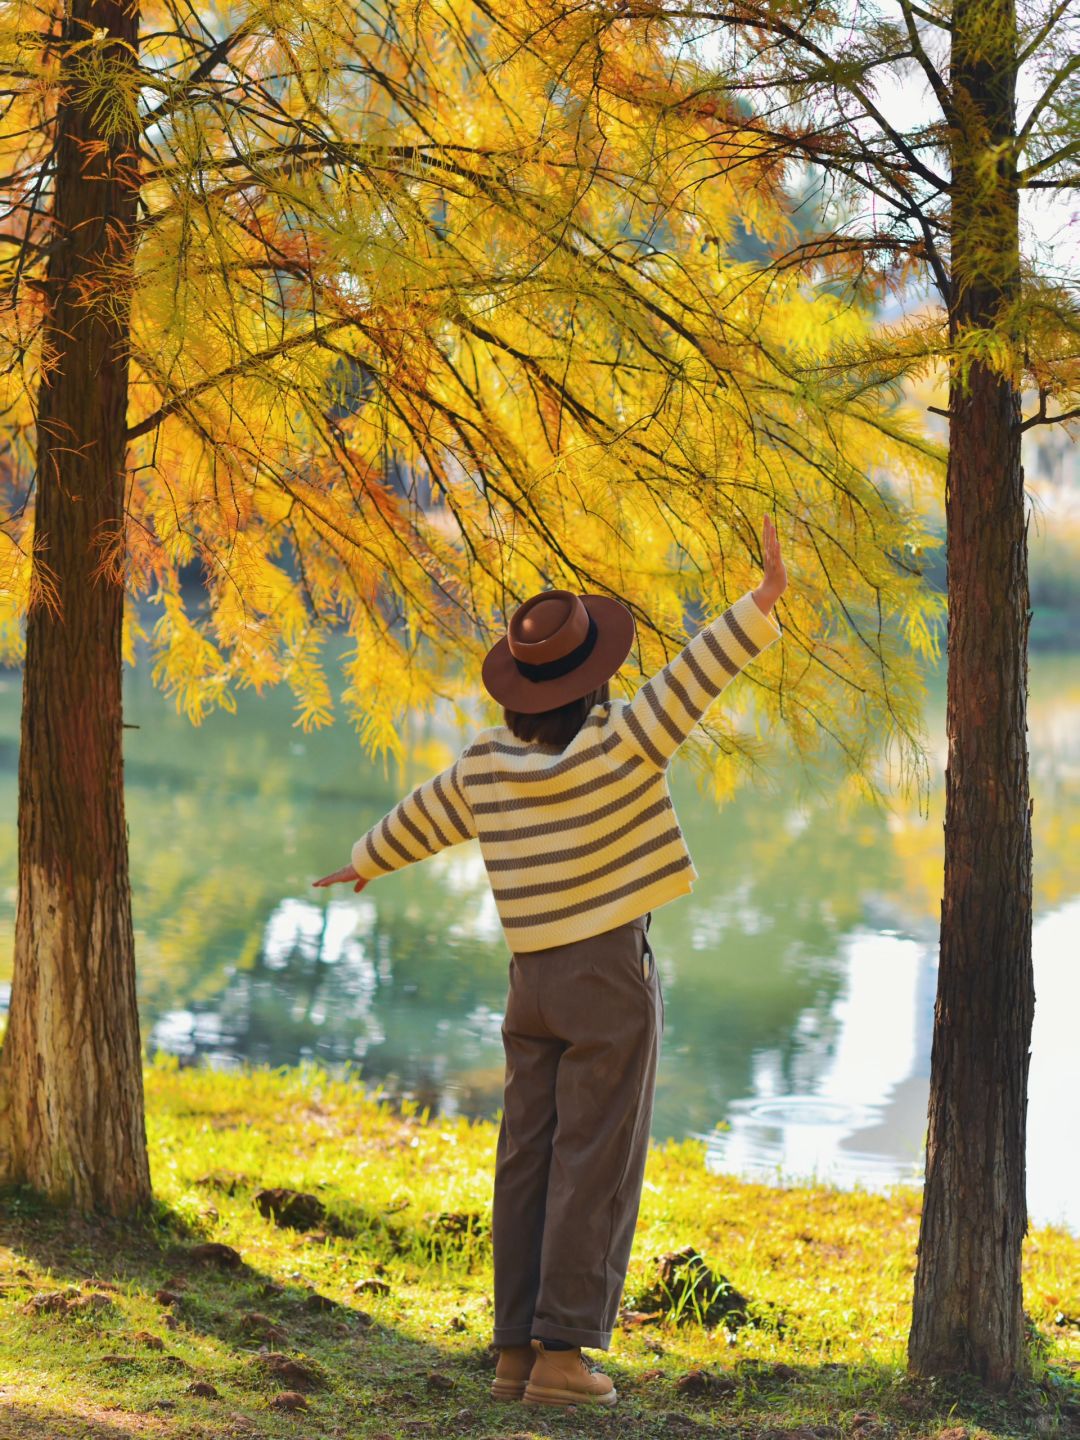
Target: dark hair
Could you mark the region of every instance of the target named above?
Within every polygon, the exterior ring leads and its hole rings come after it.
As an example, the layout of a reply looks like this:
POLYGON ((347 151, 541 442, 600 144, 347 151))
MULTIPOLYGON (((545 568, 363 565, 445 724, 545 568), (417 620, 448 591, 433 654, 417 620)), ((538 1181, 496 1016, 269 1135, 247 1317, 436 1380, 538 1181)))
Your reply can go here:
POLYGON ((610 685, 606 680, 599 688, 561 706, 535 713, 523 713, 504 708, 504 722, 517 739, 555 745, 562 749, 566 747, 581 728, 594 705, 610 701, 610 685))

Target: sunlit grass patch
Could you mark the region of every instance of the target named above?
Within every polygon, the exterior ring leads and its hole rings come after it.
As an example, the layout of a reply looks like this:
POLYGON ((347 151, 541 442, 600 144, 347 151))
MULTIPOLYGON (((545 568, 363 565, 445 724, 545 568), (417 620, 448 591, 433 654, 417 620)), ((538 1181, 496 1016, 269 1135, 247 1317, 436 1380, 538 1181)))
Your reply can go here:
POLYGON ((165 1058, 147 1068, 148 1128, 156 1197, 154 1215, 142 1226, 103 1225, 58 1215, 24 1193, 5 1196, 0 1234, 0 1435, 18 1437, 163 1435, 185 1440, 228 1435, 351 1437, 566 1435, 803 1434, 803 1438, 981 1436, 1065 1436, 1078 1426, 1080 1399, 1080 1241, 1052 1228, 1032 1232, 1025 1250, 1025 1291, 1032 1328, 1033 1377, 1007 1399, 991 1398, 969 1383, 911 1382, 903 1372, 921 1195, 908 1187, 886 1195, 813 1186, 777 1188, 709 1174, 696 1141, 651 1150, 625 1307, 656 1284, 655 1256, 693 1246, 710 1273, 747 1299, 747 1323, 700 1324, 700 1294, 657 1323, 624 1323, 603 1363, 621 1392, 615 1414, 542 1415, 490 1401, 491 1275, 490 1209, 496 1126, 457 1118, 433 1121, 408 1103, 393 1105, 318 1070, 231 1074, 185 1069, 165 1058), (292 1206, 286 1191, 312 1198, 292 1206))

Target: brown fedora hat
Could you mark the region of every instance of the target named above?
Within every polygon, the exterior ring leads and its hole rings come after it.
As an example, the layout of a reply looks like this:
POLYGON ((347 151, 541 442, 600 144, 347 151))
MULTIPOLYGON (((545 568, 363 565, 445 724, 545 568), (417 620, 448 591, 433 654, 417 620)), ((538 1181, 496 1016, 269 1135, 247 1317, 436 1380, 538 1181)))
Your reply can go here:
POLYGON ((511 615, 506 634, 490 649, 482 665, 482 682, 490 695, 508 709, 527 715, 554 708, 587 695, 614 675, 629 653, 636 629, 631 611, 611 597, 552 589, 530 597, 511 615))

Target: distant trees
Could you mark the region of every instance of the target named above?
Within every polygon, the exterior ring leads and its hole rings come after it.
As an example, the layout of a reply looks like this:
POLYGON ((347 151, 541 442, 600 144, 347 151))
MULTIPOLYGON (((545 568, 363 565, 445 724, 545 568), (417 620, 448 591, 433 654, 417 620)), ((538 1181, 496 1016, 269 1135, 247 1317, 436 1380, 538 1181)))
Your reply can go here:
MULTIPOLYGON (((147 640, 157 683, 194 722, 243 686, 290 685, 302 727, 333 719, 319 648, 323 628, 341 621, 351 636, 345 701, 365 747, 397 751, 400 715, 475 682, 480 657, 510 607, 543 582, 618 592, 636 609, 646 669, 677 644, 687 595, 713 610, 751 585, 762 512, 778 516, 794 582, 782 608, 786 645, 755 672, 754 697, 806 756, 834 747, 864 788, 883 744, 897 743, 909 770, 918 765, 919 653, 931 652, 937 603, 903 557, 922 532, 913 508, 874 482, 875 465, 924 477, 935 461, 887 382, 849 389, 807 381, 807 363, 864 340, 867 318, 840 293, 809 296, 796 269, 764 275, 732 250, 750 232, 773 247, 796 228, 774 179, 730 165, 734 153, 656 33, 632 24, 598 45, 594 14, 579 12, 553 49, 522 32, 523 15, 445 5, 187 10, 160 0, 135 13, 107 0, 71 0, 61 11, 8 5, 0 32, 4 98, 0 316, 2 491, 0 633, 6 658, 24 660, 19 816, 19 897, 10 1019, 0 1058, 0 1182, 26 1182, 60 1200, 127 1214, 148 1199, 123 798, 121 658, 133 659, 141 596, 161 608, 147 640), (194 560, 206 574, 206 613, 191 610, 179 580, 194 560), (435 506, 417 504, 409 476, 429 486, 435 506)), ((757 742, 719 719, 718 786, 733 783, 733 756, 757 758, 757 742)))

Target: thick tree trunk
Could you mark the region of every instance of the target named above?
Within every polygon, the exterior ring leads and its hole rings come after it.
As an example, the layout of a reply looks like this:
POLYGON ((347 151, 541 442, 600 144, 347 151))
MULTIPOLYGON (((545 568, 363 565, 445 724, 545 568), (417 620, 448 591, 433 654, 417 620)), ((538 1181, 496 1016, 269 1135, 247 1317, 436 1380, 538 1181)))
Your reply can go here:
POLYGON ((35 604, 28 613, 19 776, 19 885, 10 1016, 0 1059, 0 1181, 27 1184, 57 1201, 124 1215, 146 1204, 149 1194, 122 769, 123 499, 128 370, 126 354, 136 190, 131 121, 86 102, 85 82, 136 63, 137 10, 114 4, 74 0, 64 21, 64 42, 84 41, 98 31, 97 42, 61 59, 67 90, 58 113, 54 213, 58 248, 51 254, 46 287, 45 367, 39 396, 34 573, 36 583, 53 588, 53 602, 35 604))
MULTIPOLYGON (((945 871, 937 1000, 932 1051, 926 1176, 908 1364, 914 1374, 974 1373, 992 1388, 1006 1389, 1025 1368, 1020 1252, 1026 1228, 1025 1161, 1028 1060, 1034 1001, 1031 949, 1032 859, 1026 730, 1028 605, 1027 545, 1018 390, 1010 375, 976 361, 950 385, 950 451, 946 495, 949 601, 945 871)), ((1008 0, 959 0, 954 8, 953 85, 959 110, 954 124, 951 322, 954 342, 974 333, 1008 329, 1007 307, 1019 290, 1018 206, 1007 147, 996 169, 987 154, 1014 134, 1015 16, 1008 0)))

